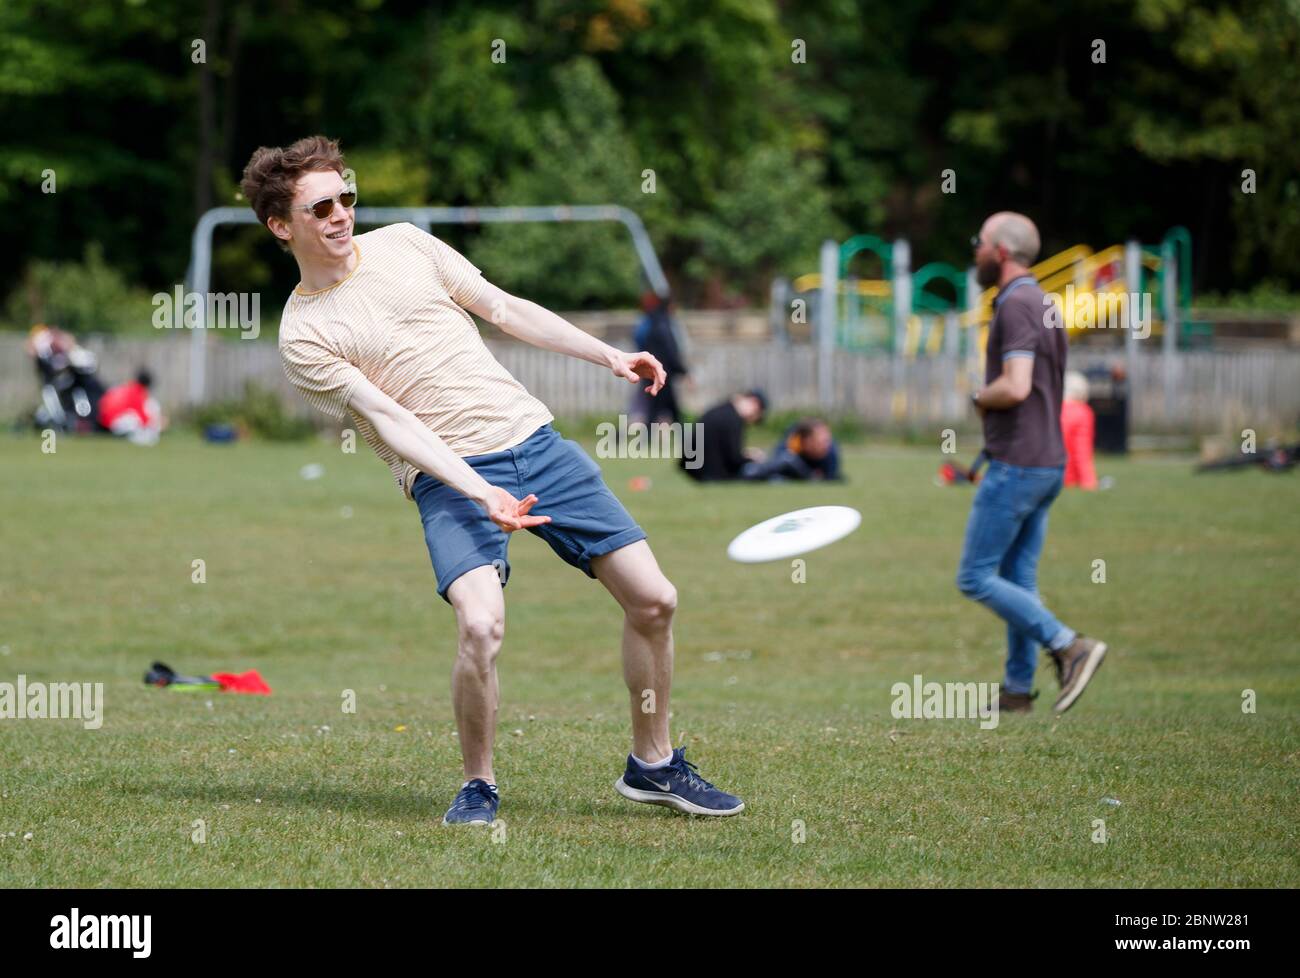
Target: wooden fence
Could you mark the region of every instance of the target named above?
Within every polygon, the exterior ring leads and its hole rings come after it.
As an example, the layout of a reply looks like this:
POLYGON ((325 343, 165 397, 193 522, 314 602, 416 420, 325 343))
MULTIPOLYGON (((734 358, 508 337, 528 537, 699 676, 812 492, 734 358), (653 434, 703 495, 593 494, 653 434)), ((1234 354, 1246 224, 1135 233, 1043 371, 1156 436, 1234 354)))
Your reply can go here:
MULTIPOLYGON (((1182 352, 1167 360, 1159 353, 1141 354, 1131 365, 1131 425, 1136 431, 1210 433, 1253 427, 1260 431, 1294 427, 1300 419, 1300 351, 1278 350, 1267 352, 1182 352)), ((943 356, 909 361, 840 352, 833 358, 834 413, 855 415, 869 426, 926 426, 970 419, 966 401, 974 377, 968 363, 943 356)), ((697 412, 732 391, 762 386, 776 409, 818 410, 815 350, 808 345, 696 343, 690 353, 696 388, 683 394, 686 405, 697 412)), ((592 365, 508 341, 488 343, 505 367, 562 418, 619 412, 626 406, 631 385, 592 365)), ((184 409, 188 388, 190 334, 179 333, 145 339, 90 338, 85 344, 99 356, 101 377, 107 384, 125 380, 142 364, 155 375, 157 395, 171 414, 184 409)), ((311 413, 285 380, 273 340, 247 341, 213 335, 209 340, 207 392, 212 401, 236 397, 250 380, 279 393, 294 413, 311 413)), ((0 419, 13 419, 37 403, 36 375, 19 334, 0 334, 0 419)), ((1071 361, 1072 369, 1114 361, 1117 355, 1080 351, 1071 361)))

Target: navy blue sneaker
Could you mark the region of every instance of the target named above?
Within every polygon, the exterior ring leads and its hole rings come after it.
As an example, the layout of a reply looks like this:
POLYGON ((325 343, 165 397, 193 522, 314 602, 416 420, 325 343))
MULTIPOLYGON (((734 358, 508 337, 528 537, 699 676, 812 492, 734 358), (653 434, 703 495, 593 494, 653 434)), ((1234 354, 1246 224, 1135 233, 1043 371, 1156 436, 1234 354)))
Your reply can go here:
POLYGON ((673 749, 671 762, 663 768, 647 770, 643 768, 629 755, 626 772, 615 784, 616 790, 624 797, 637 802, 667 806, 684 813, 708 816, 728 816, 738 814, 745 806, 741 799, 718 789, 698 775, 695 765, 684 759, 684 748, 673 749))
POLYGON ((495 820, 500 801, 496 787, 488 784, 485 780, 476 778, 468 782, 458 793, 443 820, 443 825, 464 824, 476 824, 489 825, 495 820))

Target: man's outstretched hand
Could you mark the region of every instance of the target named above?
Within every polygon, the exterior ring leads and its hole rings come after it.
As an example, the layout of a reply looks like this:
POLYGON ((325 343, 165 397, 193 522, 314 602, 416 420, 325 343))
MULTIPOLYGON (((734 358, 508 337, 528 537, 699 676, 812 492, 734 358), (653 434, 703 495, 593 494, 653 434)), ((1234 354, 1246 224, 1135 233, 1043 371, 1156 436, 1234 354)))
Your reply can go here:
POLYGON ((663 387, 667 378, 666 372, 658 359, 648 352, 643 351, 632 353, 618 353, 611 365, 614 374, 634 383, 641 379, 651 380, 653 384, 645 390, 652 395, 656 395, 663 387))
POLYGON ((507 533, 540 525, 550 522, 552 517, 529 515, 531 508, 539 499, 534 493, 519 501, 507 491, 497 486, 492 486, 488 496, 483 504, 489 516, 501 529, 507 533))

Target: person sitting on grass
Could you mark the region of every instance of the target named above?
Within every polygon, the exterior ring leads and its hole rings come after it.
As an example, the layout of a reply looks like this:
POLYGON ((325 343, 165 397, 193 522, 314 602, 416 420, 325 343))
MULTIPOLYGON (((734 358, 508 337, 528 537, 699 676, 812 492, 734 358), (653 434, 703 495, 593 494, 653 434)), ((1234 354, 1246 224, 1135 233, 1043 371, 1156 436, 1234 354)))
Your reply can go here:
POLYGON ((809 481, 836 481, 841 479, 838 449, 826 420, 809 416, 788 427, 781 440, 771 454, 762 461, 748 463, 742 470, 742 478, 751 481, 781 481, 786 480, 809 481))
POLYGON ((151 394, 152 376, 148 370, 140 369, 134 380, 111 388, 104 393, 98 404, 98 421, 102 427, 113 434, 126 438, 134 444, 152 445, 157 443, 165 423, 159 403, 151 394))
POLYGON ((679 459, 679 465, 687 475, 699 482, 735 481, 741 479, 746 465, 764 460, 764 453, 758 449, 744 447, 744 430, 747 425, 755 424, 762 420, 767 407, 766 397, 761 390, 753 390, 736 394, 706 411, 699 420, 701 427, 701 441, 696 468, 687 467, 687 458, 679 459))

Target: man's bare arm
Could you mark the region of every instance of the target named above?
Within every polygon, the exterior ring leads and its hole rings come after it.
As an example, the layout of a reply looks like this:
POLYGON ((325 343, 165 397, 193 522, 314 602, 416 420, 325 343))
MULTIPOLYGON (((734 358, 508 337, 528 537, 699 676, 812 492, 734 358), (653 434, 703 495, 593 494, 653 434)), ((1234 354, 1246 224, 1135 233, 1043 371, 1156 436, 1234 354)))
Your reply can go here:
POLYGON ((1030 356, 1013 356, 1003 360, 1003 372, 979 392, 977 403, 979 408, 985 410, 1005 410, 1016 406, 1027 398, 1032 388, 1032 377, 1034 358, 1030 356))
POLYGON ((518 501, 506 490, 491 485, 450 449, 440 437, 426 426, 410 411, 400 405, 368 380, 362 378, 353 389, 348 406, 372 424, 380 438, 402 458, 421 471, 446 484, 482 506, 497 525, 507 532, 549 522, 551 518, 528 515, 537 498, 534 494, 518 501))
POLYGON ((647 352, 625 353, 599 340, 541 306, 506 292, 486 281, 481 295, 469 310, 517 339, 540 348, 570 356, 605 367, 617 375, 633 382, 643 378, 652 381, 649 392, 656 395, 666 380, 666 373, 657 359, 647 352))

